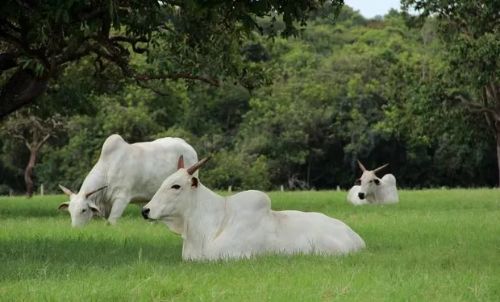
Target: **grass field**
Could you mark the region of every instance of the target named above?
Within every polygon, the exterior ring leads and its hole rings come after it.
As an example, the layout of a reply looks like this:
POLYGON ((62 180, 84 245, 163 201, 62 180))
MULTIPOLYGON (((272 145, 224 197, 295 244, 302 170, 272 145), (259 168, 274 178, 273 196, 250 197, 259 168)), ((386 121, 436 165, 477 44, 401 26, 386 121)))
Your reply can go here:
POLYGON ((301 192, 271 193, 274 209, 293 209, 322 212, 346 222, 367 242, 367 249, 359 253, 341 257, 299 256, 269 256, 240 261, 195 263, 181 261, 182 238, 170 233, 165 226, 146 222, 140 218, 138 206, 131 206, 116 226, 108 226, 101 220, 96 220, 83 229, 71 229, 69 215, 55 211, 57 204, 66 200, 64 196, 36 197, 30 200, 23 198, 0 198, 0 300, 7 301, 315 301, 500 301, 500 190, 440 190, 404 191, 400 193, 401 202, 397 205, 352 207, 345 202, 345 192, 301 192))

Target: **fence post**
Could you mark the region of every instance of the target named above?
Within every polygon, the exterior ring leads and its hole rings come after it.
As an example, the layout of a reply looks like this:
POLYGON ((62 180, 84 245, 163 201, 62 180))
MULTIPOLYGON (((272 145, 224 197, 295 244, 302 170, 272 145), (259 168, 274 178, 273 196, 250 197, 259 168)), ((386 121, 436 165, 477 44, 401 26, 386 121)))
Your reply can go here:
POLYGON ((40 189, 40 195, 43 196, 44 196, 44 186, 45 185, 41 184, 40 189))
POLYGON ((284 192, 284 186, 282 185, 280 185, 280 191, 283 192, 284 192))

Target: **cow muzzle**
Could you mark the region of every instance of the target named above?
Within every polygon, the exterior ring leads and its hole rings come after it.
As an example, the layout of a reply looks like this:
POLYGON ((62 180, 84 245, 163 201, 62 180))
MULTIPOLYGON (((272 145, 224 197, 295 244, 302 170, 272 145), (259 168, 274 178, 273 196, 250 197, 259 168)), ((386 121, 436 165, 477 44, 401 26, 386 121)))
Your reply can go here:
POLYGON ((144 208, 146 207, 142 208, 142 209, 141 213, 144 219, 149 219, 150 208, 149 210, 149 208, 144 208))
POLYGON ((365 193, 359 192, 358 195, 358 196, 362 201, 365 197, 365 193))

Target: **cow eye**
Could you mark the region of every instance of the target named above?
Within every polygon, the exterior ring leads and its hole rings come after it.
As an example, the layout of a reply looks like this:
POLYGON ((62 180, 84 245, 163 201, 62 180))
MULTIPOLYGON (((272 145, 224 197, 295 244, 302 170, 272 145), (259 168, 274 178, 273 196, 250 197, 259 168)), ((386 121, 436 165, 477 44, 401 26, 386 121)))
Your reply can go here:
POLYGON ((181 188, 181 186, 176 184, 175 184, 171 186, 172 189, 176 189, 177 190, 181 188))
POLYGON ((374 181, 376 185, 379 185, 380 184, 380 180, 376 179, 374 181))
POLYGON ((84 213, 88 210, 86 209, 82 209, 81 212, 84 213))

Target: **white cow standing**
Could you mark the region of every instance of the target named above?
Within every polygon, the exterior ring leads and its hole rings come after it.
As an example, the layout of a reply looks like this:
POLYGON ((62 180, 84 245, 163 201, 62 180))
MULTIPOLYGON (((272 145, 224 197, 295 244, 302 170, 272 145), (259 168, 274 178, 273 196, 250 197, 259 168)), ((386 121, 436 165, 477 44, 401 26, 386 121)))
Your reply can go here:
POLYGON ((74 193, 70 190, 60 185, 65 194, 69 195, 71 201, 60 204, 59 209, 69 211, 73 227, 84 226, 94 216, 106 217, 109 223, 114 224, 130 202, 137 203, 144 203, 150 200, 165 178, 176 171, 178 158, 183 155, 189 163, 193 164, 197 162, 197 155, 195 150, 182 139, 167 137, 148 142, 129 144, 119 135, 115 134, 108 137, 103 144, 99 159, 85 179, 78 193, 74 193))
POLYGON ((349 191, 347 197, 348 201, 355 205, 361 205, 369 203, 388 204, 397 203, 399 200, 396 184, 396 178, 391 174, 385 174, 382 178, 378 178, 375 173, 386 167, 388 163, 371 171, 366 169, 359 160, 358 164, 363 173, 357 181, 358 185, 353 186, 349 191))
POLYGON ((193 175, 198 168, 205 163, 206 158, 186 170, 181 157, 178 166, 179 170, 167 178, 149 203, 143 207, 142 213, 145 219, 161 220, 170 225, 183 225, 179 232, 173 228, 173 232, 182 233, 183 242, 182 257, 185 260, 213 260, 235 258, 247 258, 258 254, 275 253, 292 254, 296 253, 313 254, 344 254, 362 249, 366 245, 361 237, 344 223, 320 213, 293 211, 271 211, 271 201, 265 193, 258 191, 245 191, 225 198, 213 192, 200 183, 197 177, 193 175))

